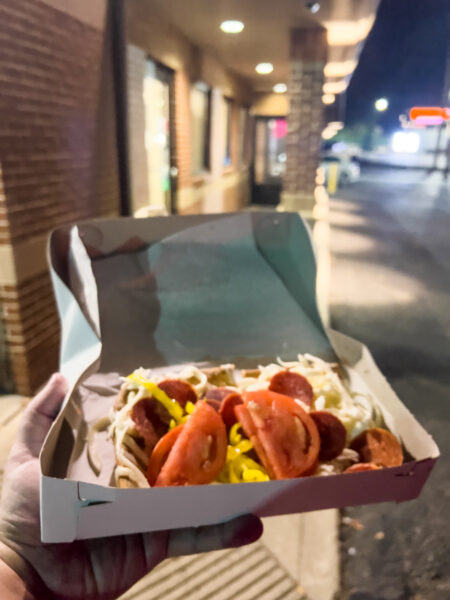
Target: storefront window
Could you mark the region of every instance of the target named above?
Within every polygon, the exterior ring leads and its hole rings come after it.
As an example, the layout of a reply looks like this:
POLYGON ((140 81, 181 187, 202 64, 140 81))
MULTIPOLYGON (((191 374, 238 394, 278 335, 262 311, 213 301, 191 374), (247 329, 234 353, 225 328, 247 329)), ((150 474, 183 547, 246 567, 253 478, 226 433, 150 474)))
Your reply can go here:
POLYGON ((239 152, 239 165, 243 166, 247 165, 248 161, 248 150, 249 127, 249 116, 247 108, 240 108, 239 113, 239 127, 238 134, 239 140, 238 144, 239 152))
POLYGON ((191 90, 191 107, 192 141, 192 162, 193 174, 199 174, 210 169, 210 116, 211 94, 209 88, 203 84, 196 84, 191 90))
POLYGON ((232 112, 232 106, 233 108, 232 100, 228 98, 223 99, 225 103, 224 118, 225 127, 224 146, 224 160, 223 165, 226 167, 231 165, 231 142, 232 112))

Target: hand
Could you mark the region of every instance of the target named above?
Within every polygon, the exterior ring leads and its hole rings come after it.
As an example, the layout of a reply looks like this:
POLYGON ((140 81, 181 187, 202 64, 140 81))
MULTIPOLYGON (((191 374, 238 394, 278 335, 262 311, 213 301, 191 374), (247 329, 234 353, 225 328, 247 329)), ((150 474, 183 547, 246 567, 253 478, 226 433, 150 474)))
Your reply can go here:
POLYGON ((6 468, 4 485, 0 508, 0 540, 8 547, 5 551, 17 554, 25 562, 22 571, 35 572, 49 592, 45 599, 52 595, 59 599, 107 600, 117 598, 165 558, 226 548, 236 547, 256 541, 262 533, 262 523, 257 517, 249 515, 213 526, 119 536, 107 538, 77 541, 69 544, 42 544, 40 536, 39 498, 39 452, 66 393, 66 381, 60 374, 54 374, 44 389, 30 402, 24 412, 16 441, 11 451, 6 468))

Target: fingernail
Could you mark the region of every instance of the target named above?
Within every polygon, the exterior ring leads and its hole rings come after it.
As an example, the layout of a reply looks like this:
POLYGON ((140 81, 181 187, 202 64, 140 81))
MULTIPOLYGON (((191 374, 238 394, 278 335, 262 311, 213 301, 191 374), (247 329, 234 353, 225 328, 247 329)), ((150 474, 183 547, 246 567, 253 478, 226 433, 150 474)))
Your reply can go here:
POLYGON ((232 522, 233 526, 232 530, 230 531, 229 544, 230 547, 238 547, 252 543, 259 539, 263 532, 263 525, 260 519, 256 515, 250 514, 239 517, 232 522))

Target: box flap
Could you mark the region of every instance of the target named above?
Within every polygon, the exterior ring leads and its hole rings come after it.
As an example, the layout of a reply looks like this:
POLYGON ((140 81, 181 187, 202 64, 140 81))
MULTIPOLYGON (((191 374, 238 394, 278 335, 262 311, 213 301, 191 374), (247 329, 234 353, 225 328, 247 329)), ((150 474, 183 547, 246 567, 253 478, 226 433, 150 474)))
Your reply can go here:
MULTIPOLYGON (((68 268, 71 289, 93 332, 100 325, 102 348, 100 370, 126 372, 140 366, 155 366, 198 361, 253 360, 275 355, 288 359, 300 352, 310 352, 327 359, 334 359, 334 354, 323 327, 316 304, 315 289, 316 265, 308 228, 298 214, 274 212, 211 216, 198 222, 177 218, 173 234, 158 240, 162 232, 171 230, 171 217, 141 220, 128 219, 121 221, 120 246, 116 237, 118 224, 111 221, 80 225, 76 231, 72 229, 68 268)), ((75 340, 77 333, 72 324, 63 322, 64 333, 75 340)))

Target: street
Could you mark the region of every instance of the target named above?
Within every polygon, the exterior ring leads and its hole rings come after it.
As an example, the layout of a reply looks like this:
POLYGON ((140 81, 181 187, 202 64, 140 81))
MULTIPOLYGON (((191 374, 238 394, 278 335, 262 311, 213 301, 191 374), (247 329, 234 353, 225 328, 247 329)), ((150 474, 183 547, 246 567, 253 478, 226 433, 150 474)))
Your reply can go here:
POLYGON ((442 174, 422 171, 365 168, 358 183, 340 190, 331 203, 331 326, 358 339, 369 347, 377 363, 399 396, 437 442, 441 456, 419 498, 404 504, 385 504, 347 509, 340 529, 343 600, 443 600, 450 597, 450 558, 449 526, 450 500, 448 458, 450 447, 449 423, 450 343, 450 186, 444 183, 442 174))

